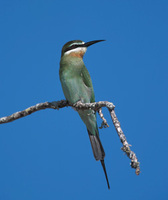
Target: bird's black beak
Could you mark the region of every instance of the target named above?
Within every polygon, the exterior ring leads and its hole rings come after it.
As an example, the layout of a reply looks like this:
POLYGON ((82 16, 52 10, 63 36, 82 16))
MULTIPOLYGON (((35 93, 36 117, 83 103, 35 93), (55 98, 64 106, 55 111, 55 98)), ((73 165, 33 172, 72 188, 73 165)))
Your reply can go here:
POLYGON ((106 40, 95 40, 93 41, 87 42, 84 44, 83 45, 84 47, 88 47, 96 43, 101 42, 106 40))

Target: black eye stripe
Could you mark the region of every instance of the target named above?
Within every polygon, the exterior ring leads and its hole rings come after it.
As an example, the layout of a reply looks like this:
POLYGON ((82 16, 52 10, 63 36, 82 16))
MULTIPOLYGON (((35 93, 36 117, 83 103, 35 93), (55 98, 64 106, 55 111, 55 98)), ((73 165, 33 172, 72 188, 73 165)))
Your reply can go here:
POLYGON ((66 48, 64 52, 66 52, 73 49, 80 47, 84 47, 83 44, 78 44, 80 45, 75 44, 71 46, 66 48))

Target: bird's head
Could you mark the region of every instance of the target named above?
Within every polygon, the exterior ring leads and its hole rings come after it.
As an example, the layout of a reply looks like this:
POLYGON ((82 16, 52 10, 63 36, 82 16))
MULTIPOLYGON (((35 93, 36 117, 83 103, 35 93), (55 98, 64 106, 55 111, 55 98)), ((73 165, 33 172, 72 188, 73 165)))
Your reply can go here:
POLYGON ((65 55, 69 55, 83 58, 84 55, 87 49, 87 47, 88 47, 96 43, 103 41, 106 41, 104 40, 96 40, 88 42, 86 42, 86 43, 80 40, 72 40, 74 41, 70 41, 65 44, 62 49, 62 52, 61 57, 65 55))

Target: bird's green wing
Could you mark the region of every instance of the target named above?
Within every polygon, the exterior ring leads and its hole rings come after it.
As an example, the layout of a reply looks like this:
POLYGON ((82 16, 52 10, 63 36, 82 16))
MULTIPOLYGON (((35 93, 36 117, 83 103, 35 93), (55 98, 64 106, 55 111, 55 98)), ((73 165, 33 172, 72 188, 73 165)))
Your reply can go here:
POLYGON ((93 87, 91 78, 89 73, 86 67, 84 66, 86 65, 84 65, 81 72, 81 75, 83 79, 84 84, 89 88, 91 92, 91 96, 90 101, 91 103, 95 102, 95 97, 93 87))

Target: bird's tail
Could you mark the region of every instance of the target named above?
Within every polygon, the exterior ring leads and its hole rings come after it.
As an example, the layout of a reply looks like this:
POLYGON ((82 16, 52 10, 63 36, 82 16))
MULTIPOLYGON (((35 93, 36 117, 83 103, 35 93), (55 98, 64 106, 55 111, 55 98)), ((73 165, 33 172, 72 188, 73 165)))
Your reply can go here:
POLYGON ((110 187, 107 174, 104 161, 105 153, 99 137, 98 135, 92 135, 89 131, 88 129, 89 138, 91 143, 91 144, 94 156, 96 160, 100 160, 101 162, 101 164, 103 168, 105 175, 108 187, 109 190, 110 188, 110 187))
POLYGON ((109 190, 110 188, 110 187, 107 174, 105 166, 104 160, 100 160, 101 162, 101 164, 103 168, 105 175, 108 187, 109 190))

